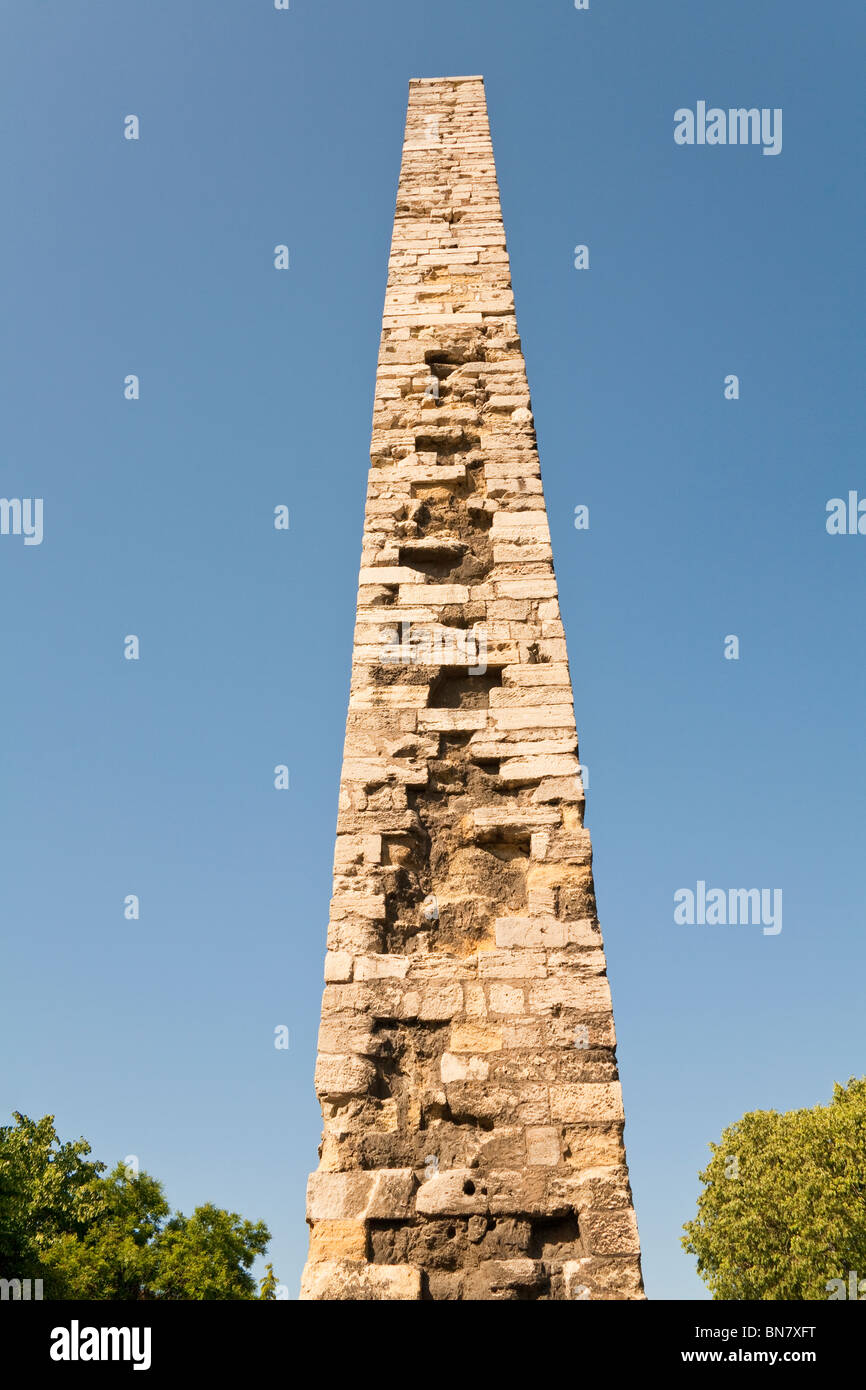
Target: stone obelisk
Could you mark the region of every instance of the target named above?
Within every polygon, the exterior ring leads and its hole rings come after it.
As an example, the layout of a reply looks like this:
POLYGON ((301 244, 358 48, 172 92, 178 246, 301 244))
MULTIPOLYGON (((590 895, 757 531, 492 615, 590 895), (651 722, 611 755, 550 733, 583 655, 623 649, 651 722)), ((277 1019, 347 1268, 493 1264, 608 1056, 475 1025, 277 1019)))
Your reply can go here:
POLYGON ((638 1238, 622 1141, 623 1119, 609 987, 596 910, 569 673, 524 362, 517 327, 483 83, 477 76, 411 82, 376 384, 372 440, 316 1078, 324 1119, 320 1163, 307 1188, 310 1249, 300 1296, 306 1299, 401 1300, 631 1299, 643 1297, 638 1238))

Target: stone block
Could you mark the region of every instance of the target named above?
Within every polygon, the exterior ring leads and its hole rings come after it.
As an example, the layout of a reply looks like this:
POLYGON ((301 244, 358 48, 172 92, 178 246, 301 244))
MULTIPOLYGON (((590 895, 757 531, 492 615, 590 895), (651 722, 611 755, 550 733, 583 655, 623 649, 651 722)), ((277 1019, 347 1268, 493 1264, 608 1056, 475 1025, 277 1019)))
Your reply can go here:
POLYGON ((463 1301, 521 1301, 532 1291, 538 1296, 546 1287, 549 1277, 541 1261, 526 1259, 486 1261, 466 1273, 463 1280, 462 1297, 463 1301))
POLYGON ((351 980, 353 969, 353 956, 347 952, 335 951, 328 951, 325 958, 324 977, 326 982, 345 982, 351 980))
POLYGON ((421 1270, 411 1265, 374 1265, 334 1260, 308 1264, 304 1270, 300 1294, 300 1301, 416 1301, 422 1298, 421 1270))
POLYGON ((416 1208, 419 1215, 434 1216, 460 1216, 486 1213, 489 1209, 486 1183, 480 1177, 476 1170, 465 1168, 439 1173, 422 1183, 417 1192, 416 1208))
POLYGON ((375 1078, 375 1067, 365 1058, 352 1055, 320 1054, 316 1063, 315 1086, 317 1093, 321 1098, 333 1104, 350 1098, 364 1095, 369 1091, 375 1078))
POLYGON ((550 1092, 551 1115, 555 1121, 566 1123, 601 1124, 623 1120, 623 1113, 621 1089, 619 1082, 563 1085, 551 1085, 550 1092))
POLYGON ((600 1258, 592 1256, 566 1262, 562 1266, 566 1298, 587 1301, 602 1299, 644 1299, 639 1259, 633 1257, 617 1258, 600 1258))
POLYGON ((582 1217, 581 1226, 585 1249, 594 1256, 616 1255, 638 1255, 640 1250, 636 1220, 633 1210, 589 1211, 582 1217))
POLYGON ((488 1062, 479 1057, 459 1057, 447 1052, 442 1055, 440 1063, 440 1073, 443 1084, 459 1081, 483 1081, 488 1078, 490 1069, 488 1062))
POLYGON ((307 1219, 311 1221, 330 1220, 388 1220, 409 1219, 414 1213, 415 1176, 412 1169, 377 1169, 373 1170, 342 1172, 316 1172, 309 1177, 307 1192, 307 1219))
POLYGON ((488 1024, 472 1023, 458 1023, 453 1026, 451 1032, 450 1048, 453 1053, 475 1053, 484 1054, 499 1051, 502 1047, 502 1033, 500 1028, 488 1024))
POLYGON ((529 1166, 557 1166, 561 1158, 561 1147, 560 1130, 552 1126, 531 1126, 526 1128, 526 1161, 529 1166))
POLYGON ((366 1257, 366 1227, 364 1222, 341 1220, 324 1220, 314 1223, 311 1228, 309 1260, 313 1262, 347 1259, 355 1261, 364 1261, 366 1257))

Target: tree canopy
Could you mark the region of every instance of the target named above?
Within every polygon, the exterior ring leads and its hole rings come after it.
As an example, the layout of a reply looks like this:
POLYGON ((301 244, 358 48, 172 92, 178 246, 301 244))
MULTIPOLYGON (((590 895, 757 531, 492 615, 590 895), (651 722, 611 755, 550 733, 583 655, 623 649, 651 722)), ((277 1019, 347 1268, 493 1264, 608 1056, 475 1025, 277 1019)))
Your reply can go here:
POLYGON ((269 1265, 259 1295, 250 1269, 256 1257, 265 1253, 271 1234, 263 1221, 254 1223, 208 1203, 196 1208, 189 1218, 181 1212, 172 1214, 161 1183, 144 1171, 133 1173, 120 1162, 108 1173, 105 1164, 90 1159, 90 1145, 83 1139, 62 1144, 55 1130, 53 1115, 36 1121, 14 1111, 14 1125, 0 1127, 0 1278, 42 1279, 44 1297, 55 1299, 119 1300, 226 1300, 273 1299, 277 1281, 269 1265))
POLYGON ((836 1279, 848 1285, 851 1272, 866 1279, 866 1078, 851 1078, 846 1086, 835 1085, 831 1104, 787 1112, 753 1111, 723 1131, 719 1144, 711 1143, 712 1158, 700 1177, 705 1186, 699 1197, 697 1218, 685 1224, 684 1248, 697 1257, 698 1272, 717 1300, 823 1300, 846 1295, 830 1292, 836 1279))

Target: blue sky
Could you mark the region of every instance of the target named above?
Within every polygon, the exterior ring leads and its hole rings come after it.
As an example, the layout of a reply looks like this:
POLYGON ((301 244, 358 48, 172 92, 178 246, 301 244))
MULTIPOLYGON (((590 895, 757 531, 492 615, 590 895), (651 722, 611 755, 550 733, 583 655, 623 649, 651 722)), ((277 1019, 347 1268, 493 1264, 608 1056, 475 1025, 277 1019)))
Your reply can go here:
POLYGON ((0 60, 5 156, 2 496, 44 498, 43 544, 0 535, 2 694, 0 1112, 55 1113, 63 1136, 85 1135, 108 1162, 134 1153, 184 1211, 208 1199, 270 1224, 275 1268, 294 1298, 306 1244, 302 1197, 321 1129, 312 1082, 377 348, 409 78, 484 73, 572 670, 628 1121, 626 1137, 650 1297, 705 1297, 678 1236, 693 1212, 708 1141, 748 1109, 813 1105, 866 1065, 864 1042, 864 536, 828 536, 826 501, 866 487, 861 451, 862 169, 859 133, 865 11, 851 0, 826 8, 798 0, 592 2, 467 0, 296 0, 282 13, 268 0, 99 0, 88 7, 47 0, 4 6, 0 60), (673 111, 697 104, 783 108, 784 150, 675 146, 673 111), (701 879, 710 886, 782 888, 784 930, 674 924, 673 893, 701 879), (290 506, 290 532, 273 530, 273 507, 290 506), (290 766, 290 791, 273 790, 275 764, 290 766), (141 400, 123 400, 126 374, 140 375, 141 400), (275 244, 290 246, 291 270, 273 269, 275 244), (575 244, 590 245, 590 270, 573 269, 575 244), (139 635, 141 660, 124 661, 123 638, 139 635), (128 113, 141 118, 140 141, 122 138, 128 113), (726 374, 740 376, 740 400, 723 399, 726 374), (140 895, 140 921, 122 915, 129 893, 140 895), (739 635, 740 660, 723 658, 726 635, 739 635), (278 1024, 292 1034, 288 1053, 272 1047, 278 1024), (579 503, 590 506, 589 531, 572 526, 579 503))

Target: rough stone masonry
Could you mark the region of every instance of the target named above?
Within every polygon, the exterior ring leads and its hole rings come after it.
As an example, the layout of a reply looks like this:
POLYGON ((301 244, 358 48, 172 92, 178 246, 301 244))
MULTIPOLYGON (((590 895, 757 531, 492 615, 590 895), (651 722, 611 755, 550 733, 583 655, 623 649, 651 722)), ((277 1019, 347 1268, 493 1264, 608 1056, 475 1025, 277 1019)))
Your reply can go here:
POLYGON ((538 1300, 643 1298, 639 1246, 622 1138, 623 1118, 609 986, 596 910, 569 674, 525 366, 518 335, 483 83, 477 76, 411 82, 376 385, 371 454, 316 1078, 325 1124, 318 1169, 308 1181, 310 1248, 300 1296, 308 1300, 538 1300), (486 642, 486 660, 457 660, 471 629, 486 642))

